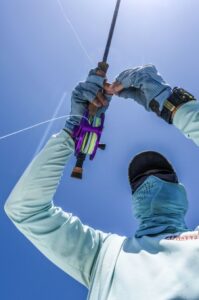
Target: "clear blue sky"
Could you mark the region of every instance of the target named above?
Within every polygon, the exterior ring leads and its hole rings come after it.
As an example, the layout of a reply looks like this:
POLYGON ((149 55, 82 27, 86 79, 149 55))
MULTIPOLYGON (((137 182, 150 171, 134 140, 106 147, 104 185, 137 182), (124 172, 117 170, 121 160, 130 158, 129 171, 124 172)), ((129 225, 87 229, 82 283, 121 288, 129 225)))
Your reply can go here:
MULTIPOLYGON (((115 3, 115 0, 74 0, 61 0, 66 13, 76 29, 93 63, 92 64, 80 47, 70 27, 66 22, 56 0, 11 0, 0 0, 0 95, 1 99, 0 122, 0 136, 48 119, 54 115, 63 93, 68 93, 61 105, 57 115, 68 114, 70 105, 70 94, 75 84, 86 77, 88 70, 101 59, 115 3)), ((151 113, 147 112, 131 100, 119 99, 115 97, 107 114, 103 141, 107 143, 107 150, 98 153, 94 162, 86 162, 85 178, 82 182, 71 179, 69 175, 74 164, 74 159, 67 165, 62 182, 56 195, 55 203, 79 216, 84 223, 107 232, 114 232, 128 236, 134 233, 136 226, 131 209, 131 196, 127 176, 128 161, 138 152, 149 149, 161 152, 173 162, 182 183, 186 186, 190 203, 190 208, 186 219, 189 227, 194 228, 198 225, 199 191, 198 179, 199 159, 199 149, 176 129, 168 125, 151 113)), ((110 65, 109 76, 111 81, 122 70, 146 63, 154 63, 165 79, 173 86, 182 86, 199 98, 198 79, 199 60, 198 56, 199 50, 198 35, 199 21, 198 16, 199 0, 122 0, 121 9, 110 55, 110 65)), ((74 300, 86 299, 87 290, 52 264, 20 234, 6 216, 3 210, 3 205, 11 190, 38 148, 48 126, 44 125, 30 131, 0 141, 1 173, 0 195, 1 199, 0 221, 1 235, 1 253, 0 257, 1 279, 0 298, 6 300, 55 300, 67 299, 74 300)), ((47 137, 61 129, 64 124, 64 119, 54 123, 48 132, 47 137)))

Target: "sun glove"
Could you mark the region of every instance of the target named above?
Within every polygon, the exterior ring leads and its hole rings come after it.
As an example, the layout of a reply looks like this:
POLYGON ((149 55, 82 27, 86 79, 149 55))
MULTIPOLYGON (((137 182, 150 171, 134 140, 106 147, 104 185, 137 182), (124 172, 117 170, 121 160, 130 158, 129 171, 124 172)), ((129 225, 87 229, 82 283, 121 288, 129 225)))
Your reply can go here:
MULTIPOLYGON (((97 75, 96 74, 97 69, 92 69, 89 73, 89 74, 85 82, 80 82, 73 91, 72 93, 71 102, 71 107, 70 118, 66 121, 65 125, 65 129, 71 133, 73 132, 75 126, 79 125, 81 119, 85 112, 88 108, 88 104, 93 102, 99 92, 103 90, 104 82, 106 81, 106 77, 97 75)), ((100 115, 101 113, 106 111, 108 107, 111 100, 111 96, 105 95, 106 100, 108 101, 108 105, 105 107, 99 108, 96 115, 100 115)))
POLYGON ((172 91, 171 87, 166 83, 158 72, 154 65, 149 64, 131 69, 126 70, 119 74, 116 79, 116 82, 123 85, 124 89, 117 95, 120 97, 127 98, 131 98, 141 105, 144 106, 147 111, 151 111, 149 104, 154 99, 159 103, 160 111, 163 107, 164 101, 171 95, 172 91))

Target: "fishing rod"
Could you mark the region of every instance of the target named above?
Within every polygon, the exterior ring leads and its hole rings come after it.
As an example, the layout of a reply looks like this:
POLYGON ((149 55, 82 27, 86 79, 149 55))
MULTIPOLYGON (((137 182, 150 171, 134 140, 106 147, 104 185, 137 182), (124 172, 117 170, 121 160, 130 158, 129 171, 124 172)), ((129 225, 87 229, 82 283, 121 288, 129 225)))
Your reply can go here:
MULTIPOLYGON (((105 115, 103 112, 100 116, 96 116, 97 108, 90 102, 88 109, 85 113, 79 125, 75 127, 73 134, 73 138, 75 142, 75 155, 77 159, 76 164, 71 174, 71 177, 79 179, 82 179, 83 173, 83 165, 87 155, 89 155, 91 160, 93 160, 95 156, 98 149, 105 150, 106 146, 105 144, 101 144, 100 141, 103 129, 104 127, 105 115), (90 113, 92 110, 92 114, 90 113)), ((120 6, 121 0, 117 0, 112 20, 104 53, 102 61, 98 63, 97 69, 99 73, 106 75, 109 66, 107 62, 113 36, 117 19, 120 6)))

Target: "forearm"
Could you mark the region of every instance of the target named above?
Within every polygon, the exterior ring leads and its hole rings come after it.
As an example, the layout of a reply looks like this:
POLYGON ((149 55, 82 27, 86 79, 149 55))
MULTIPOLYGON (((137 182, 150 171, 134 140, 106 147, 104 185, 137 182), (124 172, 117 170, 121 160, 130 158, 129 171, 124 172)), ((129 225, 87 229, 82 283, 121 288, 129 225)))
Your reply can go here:
POLYGON ((15 222, 20 223, 46 208, 50 208, 53 204, 52 200, 65 166, 73 151, 74 143, 71 137, 65 131, 61 131, 60 133, 51 137, 47 144, 39 154, 34 158, 12 191, 5 205, 5 209, 9 217, 15 222))
POLYGON ((174 126, 178 128, 186 137, 192 140, 199 146, 199 102, 197 101, 192 101, 188 103, 183 105, 179 108, 175 114, 173 121, 174 126))
MULTIPOLYGON (((106 105, 99 96, 105 78, 96 78, 91 72, 86 82, 79 84, 75 89, 72 95, 70 119, 66 121, 65 128, 66 131, 62 130, 59 134, 52 137, 41 152, 35 158, 28 167, 15 187, 9 197, 5 205, 5 211, 15 225, 43 254, 59 267, 84 285, 89 286, 91 273, 93 267, 97 259, 104 240, 108 235, 83 224, 80 219, 54 205, 53 198, 57 188, 65 166, 74 149, 74 142, 70 135, 74 131, 74 126, 78 125, 85 111, 88 107, 88 101, 92 103, 98 99, 102 102, 102 106, 106 105)), ((69 196, 66 188, 66 197, 69 196)))
MULTIPOLYGON (((53 204, 53 197, 58 185, 65 166, 73 151, 74 143, 69 134, 63 131, 57 135, 53 136, 49 141, 44 148, 32 162, 24 173, 7 200, 5 207, 6 213, 16 226, 44 255, 65 272, 83 284, 89 286, 91 271, 100 251, 103 242, 107 235, 90 227, 85 225, 76 217, 53 204)), ((69 196, 66 189, 66 197, 69 196)))

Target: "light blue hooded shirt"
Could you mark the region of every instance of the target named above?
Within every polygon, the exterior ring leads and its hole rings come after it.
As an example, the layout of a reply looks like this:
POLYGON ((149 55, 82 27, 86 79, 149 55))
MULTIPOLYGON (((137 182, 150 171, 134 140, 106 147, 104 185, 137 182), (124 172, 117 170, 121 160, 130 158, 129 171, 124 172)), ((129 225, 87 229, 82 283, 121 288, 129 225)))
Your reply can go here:
MULTIPOLYGON (((179 185, 177 189, 171 184, 165 184, 151 176, 145 183, 144 187, 134 200, 135 207, 138 200, 142 201, 142 196, 148 192, 153 195, 153 201, 143 202, 142 210, 147 225, 148 233, 153 233, 164 230, 170 225, 181 232, 177 239, 170 234, 160 234, 149 236, 142 234, 146 229, 141 220, 138 234, 144 235, 140 239, 135 237, 129 238, 123 237, 113 234, 107 234, 83 224, 78 218, 56 206, 53 201, 54 195, 66 164, 74 149, 74 144, 67 132, 63 131, 61 133, 52 137, 44 148, 34 159, 28 167, 10 195, 5 205, 5 211, 15 225, 44 255, 65 272, 89 288, 88 300, 119 300, 123 299, 134 300, 157 300, 180 299, 199 300, 199 292, 198 276, 199 264, 199 235, 197 231, 185 232, 181 233, 183 229, 187 230, 183 220, 187 207, 186 199, 183 186, 179 185), (157 209, 159 216, 163 209, 169 218, 157 218, 157 209), (177 217, 177 223, 173 219, 174 215, 169 213, 172 206, 177 217), (148 216, 151 212, 153 216, 153 222, 148 222, 148 216), (161 197, 164 191, 167 196, 161 197), (169 204, 169 209, 165 206, 169 204)), ((184 133, 186 137, 190 138, 199 146, 199 102, 191 102, 182 106, 176 114, 174 120, 174 125, 184 133)), ((136 211, 137 218, 142 214, 137 206, 136 211)), ((66 189, 66 198, 71 196, 66 189)))

